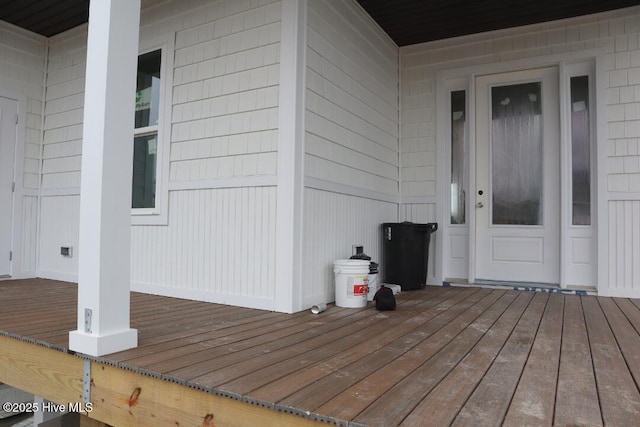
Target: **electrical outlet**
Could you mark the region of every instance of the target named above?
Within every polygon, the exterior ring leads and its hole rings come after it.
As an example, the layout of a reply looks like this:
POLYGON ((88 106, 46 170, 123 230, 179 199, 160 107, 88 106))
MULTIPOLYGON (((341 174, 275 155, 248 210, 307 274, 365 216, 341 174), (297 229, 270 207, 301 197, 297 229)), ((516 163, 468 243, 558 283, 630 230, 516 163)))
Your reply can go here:
POLYGON ((61 256, 68 257, 73 257, 73 247, 71 246, 63 246, 60 248, 60 252, 61 256))

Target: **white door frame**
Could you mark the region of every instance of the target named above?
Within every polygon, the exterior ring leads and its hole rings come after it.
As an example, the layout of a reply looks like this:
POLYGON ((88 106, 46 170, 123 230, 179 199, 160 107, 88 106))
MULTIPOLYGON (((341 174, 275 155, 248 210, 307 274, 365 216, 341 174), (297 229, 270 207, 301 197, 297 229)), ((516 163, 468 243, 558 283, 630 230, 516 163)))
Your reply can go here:
POLYGON ((476 105, 476 160, 476 178, 477 188, 469 188, 469 192, 474 192, 480 206, 470 205, 470 214, 476 215, 476 270, 481 279, 496 280, 507 280, 521 282, 560 283, 560 182, 560 149, 561 145, 558 76, 558 67, 543 67, 510 72, 476 76, 476 105), (494 189, 492 170, 496 167, 491 128, 492 118, 490 106, 492 102, 491 88, 505 87, 534 82, 540 83, 541 96, 537 100, 535 105, 541 105, 540 124, 543 130, 540 151, 540 167, 542 172, 542 217, 539 224, 524 226, 495 224, 491 218, 495 201, 492 196, 494 189), (484 194, 480 196, 478 190, 483 190, 484 194), (502 257, 496 261, 495 256, 502 257))
POLYGON ((0 89, 0 97, 10 99, 17 102, 18 122, 16 126, 16 138, 14 150, 13 169, 13 181, 15 184, 13 195, 12 208, 12 227, 11 250, 13 255, 10 268, 10 279, 31 277, 34 275, 23 272, 22 245, 22 232, 23 220, 22 215, 23 197, 30 195, 34 197, 38 197, 38 189, 28 190, 24 190, 24 145, 26 130, 26 96, 23 94, 7 90, 0 89))
MULTIPOLYGON (((437 164, 445 166, 437 169, 437 220, 439 224, 439 237, 436 241, 436 252, 444 255, 438 258, 435 267, 436 283, 442 283, 451 277, 446 255, 451 251, 450 237, 451 233, 449 205, 450 150, 448 137, 449 113, 449 94, 451 90, 463 89, 467 90, 467 106, 475 106, 475 76, 482 74, 490 74, 557 65, 560 71, 560 97, 568 93, 566 68, 567 64, 590 61, 595 64, 595 78, 593 82, 595 89, 594 116, 596 124, 593 139, 596 146, 595 153, 595 196, 592 201, 594 205, 593 223, 595 227, 595 251, 597 270, 597 284, 599 288, 605 286, 609 271, 607 251, 608 247, 597 242, 608 242, 607 164, 606 129, 606 74, 604 49, 592 49, 583 51, 528 58, 489 64, 483 64, 438 71, 436 75, 436 120, 437 164)), ((476 232, 475 215, 471 214, 468 218, 468 265, 467 278, 469 283, 475 282, 476 278, 475 236, 476 232)), ((566 226, 561 226, 561 236, 560 285, 565 288, 567 264, 566 249, 567 245, 566 226)), ((566 219, 567 190, 564 183, 566 170, 561 172, 561 217, 566 219)), ((561 164, 565 169, 566 159, 566 121, 561 119, 560 130, 563 139, 561 145, 561 164)), ((468 155, 472 160, 476 158, 474 132, 468 132, 469 146, 468 155)), ((475 161, 469 163, 469 189, 475 189, 475 161)), ((475 129, 475 113, 473 108, 467 108, 468 129, 475 129)), ((476 202, 475 191, 468 190, 467 206, 473 208, 476 202)))

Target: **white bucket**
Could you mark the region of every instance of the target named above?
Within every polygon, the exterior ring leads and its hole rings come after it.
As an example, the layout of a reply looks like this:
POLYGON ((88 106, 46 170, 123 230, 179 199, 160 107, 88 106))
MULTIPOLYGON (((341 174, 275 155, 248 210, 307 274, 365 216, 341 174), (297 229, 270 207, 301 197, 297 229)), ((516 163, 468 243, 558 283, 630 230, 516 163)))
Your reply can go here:
POLYGON ((340 307, 357 308, 366 307, 367 303, 368 287, 368 277, 370 261, 364 260, 338 260, 334 262, 335 286, 335 304, 340 307))

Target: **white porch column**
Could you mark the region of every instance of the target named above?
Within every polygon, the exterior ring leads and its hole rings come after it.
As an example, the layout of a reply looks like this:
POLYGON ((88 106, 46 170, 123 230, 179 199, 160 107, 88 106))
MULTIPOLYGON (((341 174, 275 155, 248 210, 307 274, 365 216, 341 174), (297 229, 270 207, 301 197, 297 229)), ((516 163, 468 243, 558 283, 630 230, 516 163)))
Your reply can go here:
POLYGON ((302 255, 304 176, 304 131, 306 50, 307 0, 282 0, 282 7, 280 57, 279 130, 277 169, 277 207, 276 306, 277 311, 293 313, 302 309, 302 255))
POLYGON ((69 345, 71 350, 95 356, 106 354, 137 346, 137 330, 130 329, 130 240, 134 113, 140 10, 140 0, 102 0, 90 2, 83 132, 80 215, 77 330, 70 332, 69 345))

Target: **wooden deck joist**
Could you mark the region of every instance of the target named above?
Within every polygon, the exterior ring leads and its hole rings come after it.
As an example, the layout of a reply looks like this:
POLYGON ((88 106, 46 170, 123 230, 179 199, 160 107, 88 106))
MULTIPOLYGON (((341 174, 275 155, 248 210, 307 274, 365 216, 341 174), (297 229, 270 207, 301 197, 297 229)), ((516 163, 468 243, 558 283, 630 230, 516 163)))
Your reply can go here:
POLYGON ((216 425, 243 426, 308 426, 318 424, 312 420, 184 386, 140 373, 90 360, 90 405, 86 404, 83 398, 83 385, 85 362, 83 358, 35 343, 0 334, 0 381, 66 407, 82 408, 81 413, 89 418, 113 426, 137 426, 146 425, 195 426, 212 427, 216 425))

